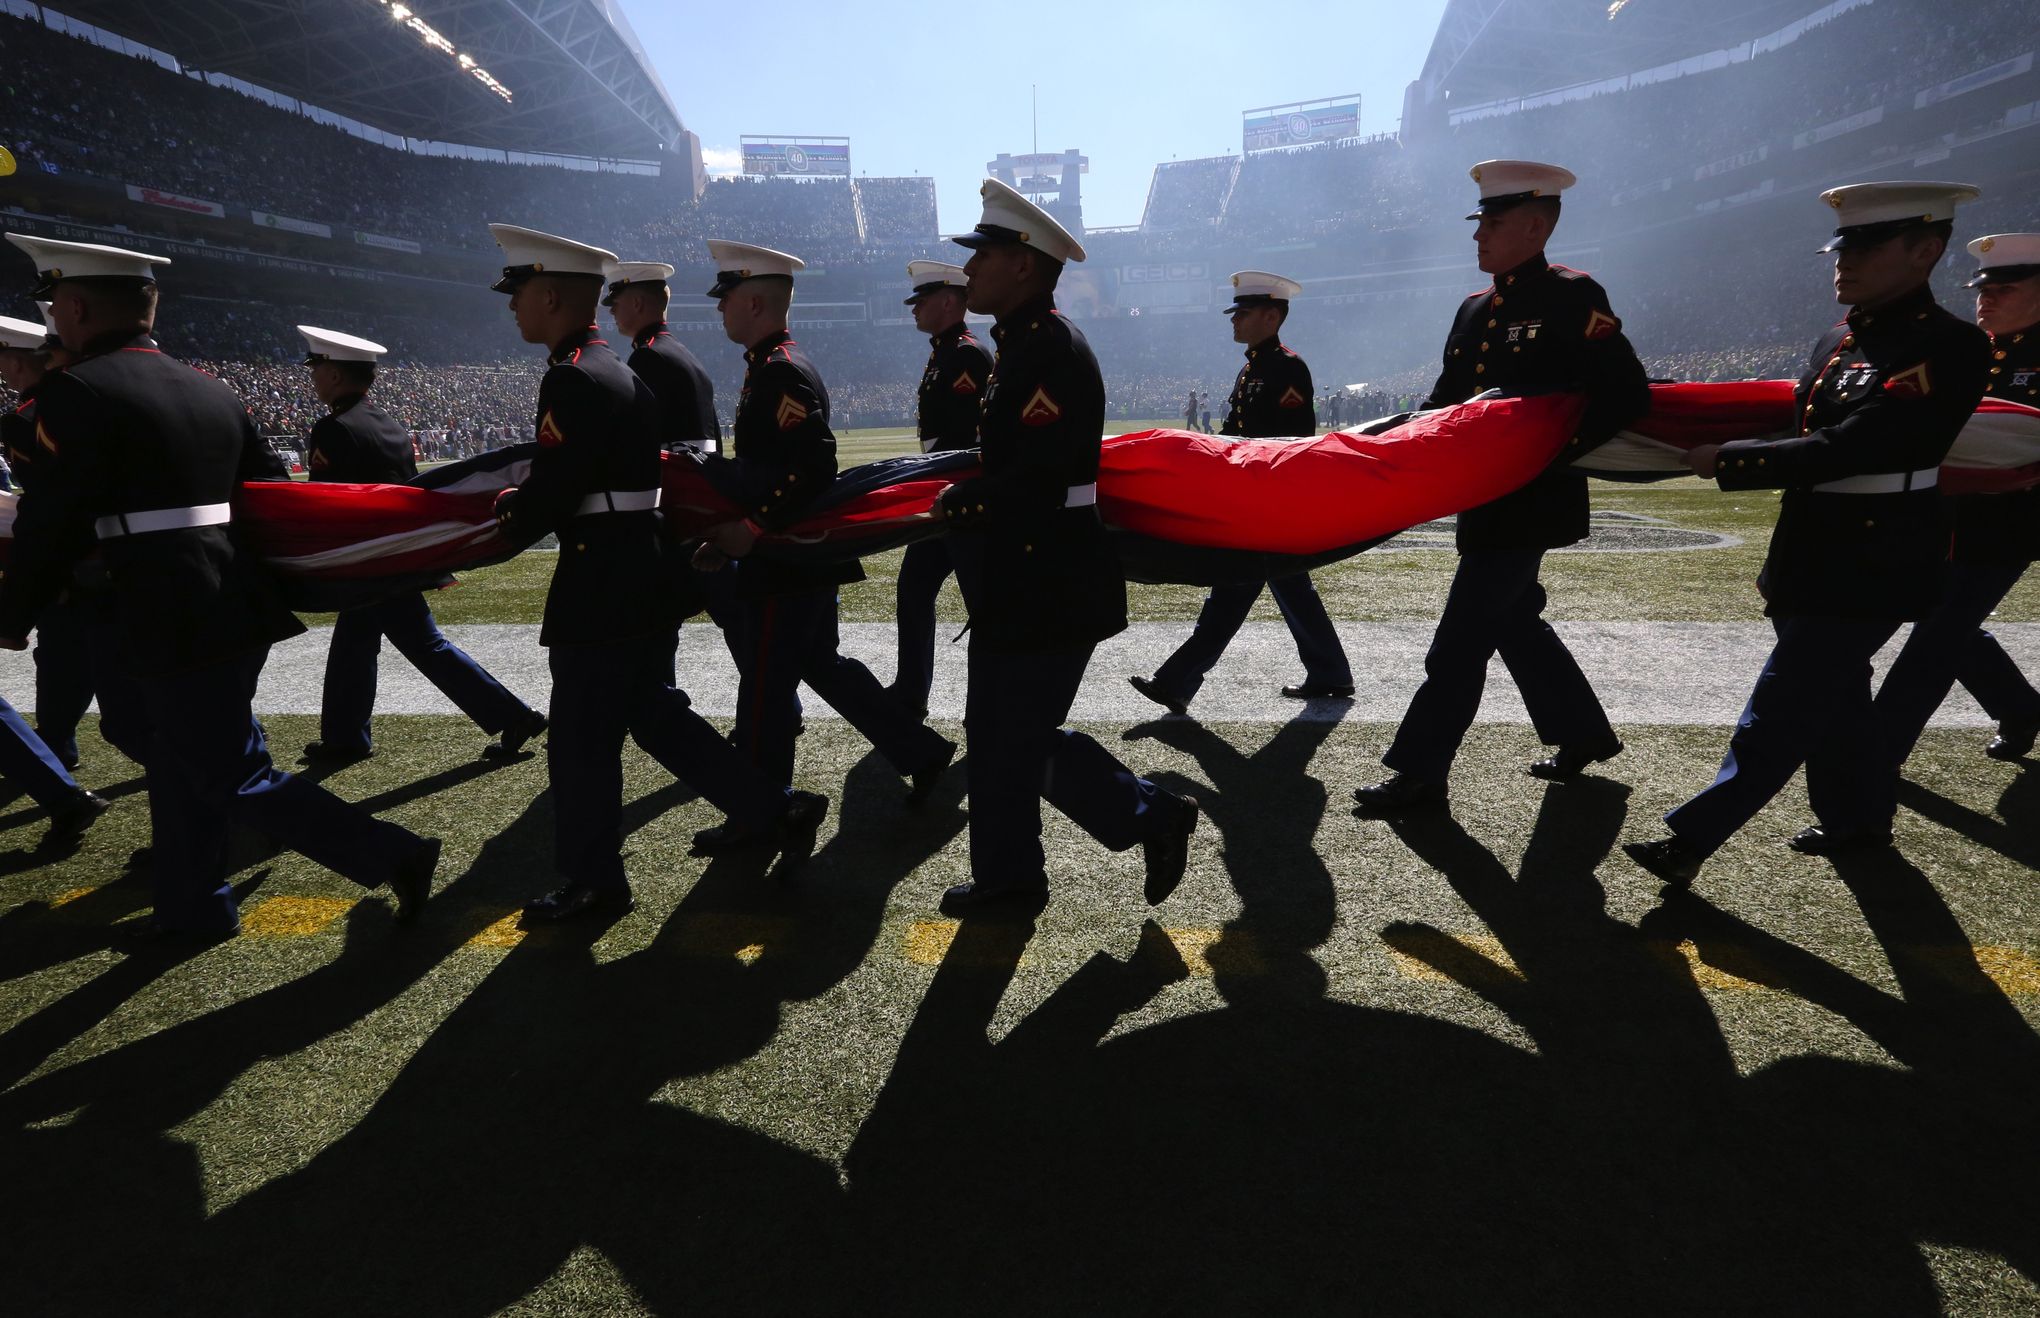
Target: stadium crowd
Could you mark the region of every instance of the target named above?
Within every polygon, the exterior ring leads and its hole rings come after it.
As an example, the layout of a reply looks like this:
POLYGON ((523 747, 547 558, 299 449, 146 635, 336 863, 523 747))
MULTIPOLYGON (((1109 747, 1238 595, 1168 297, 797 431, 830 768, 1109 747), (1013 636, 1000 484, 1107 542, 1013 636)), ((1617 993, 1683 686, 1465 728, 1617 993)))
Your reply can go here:
MULTIPOLYGON (((0 89, 0 117, 24 166, 103 177, 480 253, 487 245, 475 215, 499 215, 606 244, 629 258, 690 260, 705 234, 733 235, 800 253, 814 269, 850 279, 816 296, 860 299, 873 317, 896 317, 878 284, 911 255, 956 256, 939 238, 932 179, 712 179, 698 201, 679 202, 659 178, 401 153, 146 61, 104 50, 22 19, 0 20, 0 55, 15 73, 0 89)), ((1554 141, 1591 168, 1591 193, 1614 197, 1710 159, 1726 159, 2004 59, 2000 33, 2025 11, 2015 0, 1954 0, 1936 8, 1866 5, 1806 31, 1782 48, 1718 70, 1462 123, 1422 150, 1386 137, 1158 165, 1140 230, 1091 235, 1092 267, 1114 278, 1119 265, 1191 257, 1221 271, 1269 246, 1304 242, 1325 270, 1468 254, 1454 225, 1468 159, 1545 154, 1554 141)), ((163 346, 234 382, 268 434, 300 434, 320 412, 299 367, 295 324, 341 322, 392 349, 382 394, 409 427, 470 446, 528 431, 533 360, 506 320, 473 302, 434 308, 350 295, 347 310, 249 300, 178 290, 165 308, 163 346)), ((1653 376, 1713 380, 1794 375, 1828 302, 1825 264, 1783 249, 1724 261, 1720 250, 1654 247, 1647 263, 1617 247, 1593 263, 1653 376)), ((1380 406, 1341 403, 1345 418, 1396 410, 1426 393, 1436 370, 1435 341, 1464 280, 1434 273, 1419 285, 1328 302, 1307 294, 1287 332, 1314 364, 1320 396, 1363 380, 1380 406)), ((1118 421, 1179 417, 1186 393, 1227 394, 1238 352, 1205 316, 1137 315, 1107 294, 1094 309, 1080 309, 1107 377, 1111 416, 1118 421)), ((797 329, 828 379, 838 425, 910 426, 925 343, 905 325, 865 323, 797 329)), ((742 362, 712 324, 684 331, 709 371, 727 420, 742 362)), ((1591 242, 1619 235, 1628 213, 1604 204, 1569 212, 1567 236, 1591 242)), ((1974 209, 1981 232, 2028 222, 2007 202, 1974 209)), ((416 257, 358 247, 349 258, 400 265, 416 257)), ((1943 298, 1960 299, 1954 259, 1938 280, 1943 298)))

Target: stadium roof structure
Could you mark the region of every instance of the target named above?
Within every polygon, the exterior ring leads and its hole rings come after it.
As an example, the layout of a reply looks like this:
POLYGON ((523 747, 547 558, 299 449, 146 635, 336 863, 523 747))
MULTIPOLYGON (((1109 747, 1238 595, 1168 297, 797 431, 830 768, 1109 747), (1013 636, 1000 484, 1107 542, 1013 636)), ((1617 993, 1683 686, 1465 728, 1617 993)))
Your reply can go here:
POLYGON ((398 135, 513 151, 646 158, 680 139, 685 126, 616 0, 328 0, 59 0, 62 12, 167 52, 189 67, 231 75, 398 135), (509 91, 507 101, 456 59, 465 55, 509 91), (415 18, 446 39, 452 51, 433 47, 406 21, 415 18))
POLYGON ((1419 81, 1429 101, 1448 93, 1455 108, 1634 72, 1762 36, 1823 6, 1825 0, 1619 0, 1448 0, 1419 81))

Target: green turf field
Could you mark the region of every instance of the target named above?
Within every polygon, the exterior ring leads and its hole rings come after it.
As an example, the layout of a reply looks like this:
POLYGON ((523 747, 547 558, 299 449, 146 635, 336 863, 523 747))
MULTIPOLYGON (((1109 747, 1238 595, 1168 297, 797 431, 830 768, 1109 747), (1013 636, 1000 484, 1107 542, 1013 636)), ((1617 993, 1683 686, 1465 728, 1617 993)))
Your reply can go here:
MULTIPOLYGON (((23 798, 0 806, 0 1304, 6 1314, 1836 1314, 2040 1314, 2040 772, 1982 758, 1977 730, 1929 731, 1909 767, 1895 855, 1834 866, 1778 844, 1810 816, 1797 783, 1712 862, 1691 896, 1669 895, 1614 851, 1714 773, 1721 728, 1623 728, 1630 751, 1581 783, 1549 787, 1521 773, 1538 749, 1527 727, 1477 724, 1455 773, 1452 817, 1402 825, 1352 819, 1343 803, 1394 730, 1369 724, 1090 726, 1131 764, 1203 799, 1207 819, 1181 891, 1154 910, 1140 901, 1140 853, 1107 854, 1051 810, 1045 831, 1057 897, 1033 926, 943 919, 935 899, 967 871, 960 782, 919 813, 900 808, 901 783, 843 723, 814 718, 800 744, 800 784, 836 798, 816 855, 792 877, 745 859, 687 860, 686 839, 715 813, 627 747, 626 855, 640 907, 610 927, 520 931, 514 909, 550 883, 551 816, 543 755, 500 766, 473 760, 474 729, 457 718, 382 719, 377 757, 327 778, 333 790, 448 845, 436 895, 419 925, 393 927, 386 902, 293 855, 237 854, 245 935, 187 959, 116 955, 108 935, 149 903, 125 858, 148 838, 144 799, 126 763, 88 734, 83 778, 118 801, 72 856, 34 852, 41 817, 23 798)), ((1678 484, 1596 488, 1596 506, 1743 538, 1743 546, 1677 554, 1556 554, 1547 577, 1556 617, 1746 620, 1770 503, 1678 484)), ((1433 618, 1452 554, 1369 554, 1318 576, 1336 618, 1433 618)), ((547 560, 535 555, 472 575, 433 604, 446 622, 535 621, 547 560)), ((887 618, 891 559, 877 559, 845 616, 887 618)), ((1196 591, 1137 589, 1139 617, 1188 617, 1196 591)), ((317 733, 313 718, 272 718, 273 740, 293 748, 317 733)), ((854 437, 845 464, 889 441, 854 437)), ((2006 616, 2035 617, 2030 583, 2006 616)))

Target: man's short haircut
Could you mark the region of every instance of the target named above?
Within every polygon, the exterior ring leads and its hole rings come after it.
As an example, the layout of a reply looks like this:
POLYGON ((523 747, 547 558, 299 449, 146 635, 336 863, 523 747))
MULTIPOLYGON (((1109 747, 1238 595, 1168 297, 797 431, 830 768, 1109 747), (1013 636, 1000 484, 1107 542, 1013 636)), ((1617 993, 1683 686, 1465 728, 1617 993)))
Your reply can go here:
POLYGON ((153 322, 158 307, 159 289, 154 281, 122 278, 101 278, 96 277, 66 281, 64 286, 81 294, 97 320, 102 317, 111 321, 153 322))
POLYGON ((376 363, 364 361, 338 361, 330 363, 339 369, 343 378, 365 389, 374 383, 377 372, 376 363))

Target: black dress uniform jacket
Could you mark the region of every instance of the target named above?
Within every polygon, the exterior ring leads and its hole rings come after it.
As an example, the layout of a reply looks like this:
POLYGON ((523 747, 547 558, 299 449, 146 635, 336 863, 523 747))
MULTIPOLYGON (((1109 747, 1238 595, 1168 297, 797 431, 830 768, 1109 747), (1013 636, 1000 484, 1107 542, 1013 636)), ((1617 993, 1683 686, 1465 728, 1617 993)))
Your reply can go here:
POLYGON ((1496 279, 1494 284, 1462 303, 1444 348, 1443 369, 1425 405, 1427 409, 1455 405, 1491 388, 1512 396, 1583 391, 1588 403, 1573 440, 1551 469, 1518 491, 1458 515, 1457 544, 1460 550, 1554 548, 1578 542, 1590 533, 1586 478, 1564 466, 1611 437, 1650 407, 1647 377, 1601 286, 1586 274, 1549 263, 1541 253, 1496 279))
POLYGON ((1005 652, 1062 650, 1092 645, 1126 628, 1126 593, 1123 572, 1095 504, 1065 506, 1070 488, 1096 484, 1105 417, 1105 392, 1099 367, 1082 333, 1044 297, 1001 318, 992 332, 999 349, 980 415, 981 475, 952 486, 943 499, 946 513, 983 537, 982 582, 971 605, 972 643, 1005 652))
POLYGON ((1875 312, 1856 309, 1820 339, 1795 392, 1797 437, 1731 442, 1720 449, 1716 475, 1722 489, 1785 488, 1761 581, 1770 615, 1916 620, 1931 610, 1942 590, 1950 542, 1942 499, 1936 486, 1886 493, 1820 492, 1811 487, 1851 476, 1936 470, 1983 395, 1990 350, 1983 332, 1940 308, 1925 285, 1875 312))
POLYGON ((628 367, 648 385, 658 401, 661 417, 660 444, 669 450, 683 447, 706 450, 707 446, 719 445, 722 431, 714 410, 712 383, 697 357, 671 333, 663 320, 636 335, 628 367))
MULTIPOLYGON (((738 501, 746 516, 764 528, 777 530, 798 521, 828 489, 837 471, 836 442, 828 421, 829 399, 821 377, 787 332, 777 330, 745 353, 746 370, 733 423, 734 456, 722 468, 731 478, 723 487, 738 501)), ((740 565, 737 590, 746 598, 813 591, 864 579, 862 568, 854 559, 840 564, 795 565, 751 559, 740 565)))
POLYGON ((418 475, 411 440, 405 427, 359 394, 335 399, 335 411, 315 423, 308 438, 309 479, 315 481, 394 484, 405 482, 418 475))
MULTIPOLYGON (((2040 487, 2006 493, 1946 496, 1945 503, 1954 531, 1954 560, 1959 563, 1979 565, 2025 565, 2040 556, 2040 487)), ((2040 325, 1992 337, 1986 392, 1992 396, 2040 408, 2040 325)))
POLYGON ((1263 438, 1267 437, 1314 436, 1317 422, 1311 374, 1305 362, 1292 350, 1274 338, 1246 350, 1246 362, 1236 377, 1220 434, 1231 436, 1263 438))
POLYGON ((659 409, 651 392, 590 325, 556 346, 540 386, 536 423, 537 449, 525 483, 505 496, 498 509, 499 521, 511 539, 528 545, 550 532, 559 536, 558 558, 546 601, 540 641, 545 646, 610 643, 670 632, 677 615, 663 570, 657 514, 652 511, 581 513, 583 502, 593 494, 650 491, 660 487, 659 409))
POLYGON ((992 371, 992 356, 962 321, 930 337, 931 351, 918 391, 918 439, 923 452, 950 451, 977 447, 981 406, 992 371))
POLYGON ((131 672, 164 673, 212 664, 303 632, 304 626, 278 602, 264 569, 231 523, 115 537, 99 544, 93 524, 101 516, 231 503, 244 480, 288 479, 280 461, 261 438, 238 395, 227 385, 162 354, 150 337, 143 335, 97 343, 87 357, 44 379, 36 402, 33 485, 18 506, 11 563, 0 589, 0 634, 23 638, 39 614, 71 583, 75 563, 98 544, 111 581, 114 612, 130 647, 120 659, 131 672))

